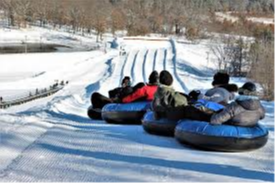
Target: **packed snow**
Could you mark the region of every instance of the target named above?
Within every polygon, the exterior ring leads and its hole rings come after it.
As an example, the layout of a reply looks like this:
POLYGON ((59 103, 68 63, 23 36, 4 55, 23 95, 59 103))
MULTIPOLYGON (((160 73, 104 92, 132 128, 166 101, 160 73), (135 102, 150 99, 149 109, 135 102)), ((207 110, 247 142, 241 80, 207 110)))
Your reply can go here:
MULTIPOLYGON (((208 58, 212 58, 207 41, 200 44, 187 44, 182 41, 164 39, 159 41, 142 39, 137 40, 120 38, 119 43, 127 53, 122 55, 119 49, 104 49, 82 52, 60 53, 10 54, 0 55, 0 96, 7 100, 24 95, 33 90, 47 87, 55 82, 64 80, 70 82, 63 89, 51 96, 6 109, 0 109, 0 181, 52 181, 59 182, 64 181, 71 182, 94 181, 98 182, 105 181, 127 182, 134 181, 145 181, 162 182, 166 181, 195 182, 250 182, 259 181, 274 182, 274 102, 262 101, 267 111, 266 118, 259 122, 269 129, 269 141, 263 148, 248 152, 230 153, 203 151, 178 143, 174 138, 156 136, 147 134, 140 125, 113 125, 107 124, 103 121, 95 121, 88 118, 86 113, 90 103, 90 97, 92 93, 97 91, 107 95, 108 91, 118 86, 122 78, 127 75, 132 77, 134 84, 147 81, 149 75, 152 70, 169 70, 175 79, 174 86, 178 91, 188 92, 194 89, 200 89, 204 91, 211 87, 212 78, 215 64, 208 58)), ((7 33, 1 31, 0 42, 18 41, 23 38, 22 34, 26 32, 30 35, 41 35, 41 30, 34 29, 28 32, 12 30, 7 33)), ((44 30, 43 36, 54 37, 54 41, 59 44, 67 44, 71 37, 65 33, 59 32, 60 38, 55 38, 56 32, 44 30)), ((94 38, 83 38, 78 38, 86 41, 87 45, 97 45, 94 38)), ((241 86, 246 80, 234 77, 231 81, 241 86)))

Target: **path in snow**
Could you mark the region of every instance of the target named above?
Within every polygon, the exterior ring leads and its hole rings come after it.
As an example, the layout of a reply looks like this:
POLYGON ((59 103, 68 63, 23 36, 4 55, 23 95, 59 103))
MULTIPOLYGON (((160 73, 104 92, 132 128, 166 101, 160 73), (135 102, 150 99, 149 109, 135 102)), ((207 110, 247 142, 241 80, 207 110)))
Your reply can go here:
POLYGON ((144 73, 146 74, 145 78, 148 79, 150 74, 154 69, 152 66, 154 66, 154 54, 156 53, 155 50, 151 49, 150 48, 147 52, 145 65, 144 68, 145 66, 144 70, 145 69, 144 73))
MULTIPOLYGON (((48 104, 48 110, 36 110, 36 118, 31 120, 39 120, 49 124, 47 132, 40 136, 0 173, 0 181, 22 181, 26 182, 37 181, 71 181, 95 181, 99 182, 104 181, 152 181, 157 182, 166 181, 210 182, 217 181, 221 182, 268 181, 274 181, 274 158, 274 140, 272 136, 264 148, 254 151, 242 153, 227 153, 200 151, 180 144, 173 138, 155 136, 145 133, 141 126, 113 125, 107 124, 102 121, 92 121, 85 116, 79 115, 76 106, 81 107, 82 97, 79 91, 80 84, 57 95, 53 102, 48 104), (68 94, 65 92, 73 92, 68 94)), ((144 75, 148 76, 154 66, 159 72, 165 67, 172 72, 177 69, 170 49, 161 47, 150 49, 131 49, 127 57, 110 56, 95 62, 87 62, 88 68, 83 65, 74 71, 84 74, 79 80, 86 83, 89 79, 91 84, 86 88, 86 92, 100 91, 110 89, 118 85, 117 81, 123 76, 128 75, 134 78, 137 83, 144 79, 144 75), (152 60, 156 61, 155 65, 152 60)), ((270 120, 269 124, 273 124, 274 115, 266 117, 270 120)), ((180 81, 176 79, 176 86, 182 88, 180 81)), ((273 136, 274 134, 274 124, 271 128, 273 136)), ((26 116, 28 111, 21 113, 26 116)))
MULTIPOLYGON (((148 81, 149 75, 148 77, 149 74, 145 72, 147 71, 146 68, 146 63, 147 63, 149 59, 147 58, 148 56, 149 51, 147 50, 144 55, 144 58, 142 59, 144 59, 142 67, 143 73, 142 77, 143 75, 143 80, 144 82, 148 82, 148 81)), ((151 65, 150 66, 151 68, 151 65)))
POLYGON ((157 68, 156 69, 157 65, 156 67, 157 63, 158 51, 157 49, 154 54, 154 59, 153 66, 153 70, 156 70, 157 68))
POLYGON ((264 158, 268 158, 271 154, 267 154, 260 150, 243 153, 226 153, 199 151, 179 144, 172 138, 162 137, 150 135, 144 132, 141 126, 132 126, 112 125, 101 122, 93 121, 92 123, 88 120, 74 121, 57 114, 51 113, 52 117, 45 120, 55 121, 56 124, 40 137, 9 165, 8 169, 1 176, 1 181, 22 181, 26 182, 41 181, 90 181, 88 182, 114 181, 118 182, 125 181, 152 181, 156 182, 165 181, 210 181, 234 182, 255 181, 272 181, 273 177, 272 168, 268 169, 260 163, 255 164, 255 159, 248 156, 260 157, 259 163, 264 158))
POLYGON ((123 69, 123 74, 124 78, 126 76, 130 76, 132 79, 132 84, 134 84, 134 79, 135 79, 133 74, 135 74, 132 71, 132 67, 135 61, 136 56, 137 58, 138 50, 133 50, 131 49, 129 53, 129 57, 128 55, 126 63, 123 69))
POLYGON ((157 50, 157 54, 155 55, 157 55, 155 61, 155 70, 159 72, 160 73, 164 68, 164 62, 165 62, 164 58, 164 54, 163 50, 165 49, 162 48, 157 50))
POLYGON ((141 49, 138 53, 137 58, 136 56, 135 64, 133 64, 133 70, 135 77, 135 83, 143 82, 145 83, 149 81, 147 80, 149 79, 145 78, 144 79, 145 73, 144 65, 146 64, 146 59, 145 59, 147 51, 146 49, 141 49), (140 74, 137 74, 138 73, 140 74))
POLYGON ((123 79, 122 74, 121 74, 125 65, 126 65, 127 60, 127 56, 117 56, 119 57, 115 57, 110 60, 109 71, 109 75, 106 81, 101 81, 101 86, 98 92, 106 96, 108 96, 108 91, 112 88, 120 87, 122 79, 123 79))

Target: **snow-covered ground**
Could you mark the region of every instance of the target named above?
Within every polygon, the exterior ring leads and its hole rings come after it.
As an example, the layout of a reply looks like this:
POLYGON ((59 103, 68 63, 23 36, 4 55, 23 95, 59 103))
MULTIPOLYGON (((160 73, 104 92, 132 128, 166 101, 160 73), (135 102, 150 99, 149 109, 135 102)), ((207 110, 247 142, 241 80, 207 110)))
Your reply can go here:
MULTIPOLYGON (((174 87, 178 90, 187 92, 193 89, 201 89, 205 90, 211 86, 214 65, 207 59, 209 52, 207 43, 199 44, 186 44, 182 42, 168 41, 120 40, 126 51, 126 55, 119 56, 119 50, 110 50, 106 53, 100 50, 87 52, 0 55, 0 96, 7 98, 16 97, 36 88, 43 88, 51 84, 56 80, 70 81, 62 90, 51 96, 0 111, 0 181, 68 181, 128 181, 151 181, 158 182, 169 181, 192 182, 235 182, 274 181, 274 102, 263 102, 267 112, 266 118, 260 122, 268 128, 270 133, 268 143, 262 148, 254 151, 237 153, 229 153, 202 151, 180 144, 173 138, 155 136, 145 133, 141 126, 113 125, 107 124, 103 121, 92 121, 86 115, 87 109, 90 105, 90 96, 92 92, 98 91, 107 95, 108 90, 118 86, 123 76, 130 75, 135 83, 146 80, 153 69, 160 71, 166 69, 172 73, 175 79, 174 87)), ((235 77, 231 82, 236 82, 240 86, 245 81, 235 77)), ((60 38, 60 43, 64 43, 64 39, 60 38)))
MULTIPOLYGON (((217 20, 222 21, 226 20, 229 21, 235 22, 239 20, 239 18, 231 14, 233 12, 217 12, 216 14, 217 20)), ((246 17, 246 19, 255 23, 269 24, 273 24, 274 26, 274 18, 268 18, 252 17, 246 17)))

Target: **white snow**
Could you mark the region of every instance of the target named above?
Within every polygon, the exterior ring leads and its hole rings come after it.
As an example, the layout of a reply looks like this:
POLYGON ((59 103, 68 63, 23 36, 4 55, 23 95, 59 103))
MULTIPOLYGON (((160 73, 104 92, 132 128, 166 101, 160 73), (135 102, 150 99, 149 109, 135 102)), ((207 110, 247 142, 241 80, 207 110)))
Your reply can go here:
POLYGON ((226 20, 229 21, 235 22, 239 20, 239 18, 231 15, 231 12, 217 12, 215 13, 217 20, 222 21, 226 20))
POLYGON ((253 22, 267 24, 273 24, 274 26, 274 18, 262 18, 254 17, 251 17, 247 18, 248 20, 253 22))
MULTIPOLYGON (((266 118, 260 122, 269 129, 269 142, 262 148, 251 152, 229 153, 202 151, 180 144, 173 138, 155 136, 145 133, 141 126, 113 125, 107 124, 103 121, 94 121, 89 119, 86 113, 90 103, 90 96, 92 92, 98 91, 106 95, 110 89, 119 86, 121 80, 126 74, 134 78, 134 84, 147 80, 154 67, 158 72, 165 68, 171 72, 175 79, 174 85, 176 89, 183 92, 195 89, 206 89, 211 87, 214 65, 207 60, 209 49, 208 43, 194 44, 170 41, 126 40, 119 40, 124 46, 127 54, 120 56, 118 50, 108 50, 106 54, 102 51, 59 53, 14 54, 0 55, 0 94, 5 100, 22 95, 37 88, 43 88, 52 84, 57 80, 70 81, 62 90, 51 96, 30 102, 22 105, 0 110, 0 181, 21 181, 25 182, 36 181, 53 181, 58 182, 89 181, 105 182, 112 181, 134 181, 169 182, 173 181, 188 182, 235 182, 274 181, 274 102, 263 102, 267 112, 266 118)), ((5 38, 3 42, 9 42, 9 34, 2 31, 0 38, 5 38)), ((231 82, 237 81, 239 86, 246 81, 234 77, 231 82)), ((62 43, 67 41, 61 38, 54 41, 62 43)), ((10 38, 20 38, 15 32, 10 38)), ((49 36, 57 34, 44 30, 49 36)), ((42 30, 37 30, 38 36, 42 30)), ((92 38, 91 44, 96 44, 92 38)))
MULTIPOLYGON (((229 21, 236 22, 240 19, 239 18, 233 15, 232 16, 232 12, 217 12, 215 13, 217 20, 218 20, 222 22, 225 20, 229 21)), ((274 18, 267 18, 255 17, 251 17, 247 16, 246 19, 255 23, 269 24, 273 24, 274 26, 274 18)))

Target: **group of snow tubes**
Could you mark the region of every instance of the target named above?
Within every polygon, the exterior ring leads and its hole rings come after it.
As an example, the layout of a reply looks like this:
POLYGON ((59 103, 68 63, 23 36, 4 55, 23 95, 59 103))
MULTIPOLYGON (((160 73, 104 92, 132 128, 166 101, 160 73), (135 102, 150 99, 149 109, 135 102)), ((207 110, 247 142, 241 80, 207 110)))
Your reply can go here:
POLYGON ((224 125, 212 125, 207 122, 184 119, 177 121, 169 120, 164 118, 155 120, 153 111, 151 111, 151 102, 134 102, 136 103, 122 104, 108 104, 102 109, 101 114, 102 119, 111 124, 142 124, 144 130, 151 134, 166 136, 173 136, 180 142, 187 145, 190 145, 199 149, 217 151, 230 152, 247 151, 257 149, 263 147, 267 143, 268 137, 268 130, 263 126, 259 124, 253 127, 245 127, 222 124, 224 125))

